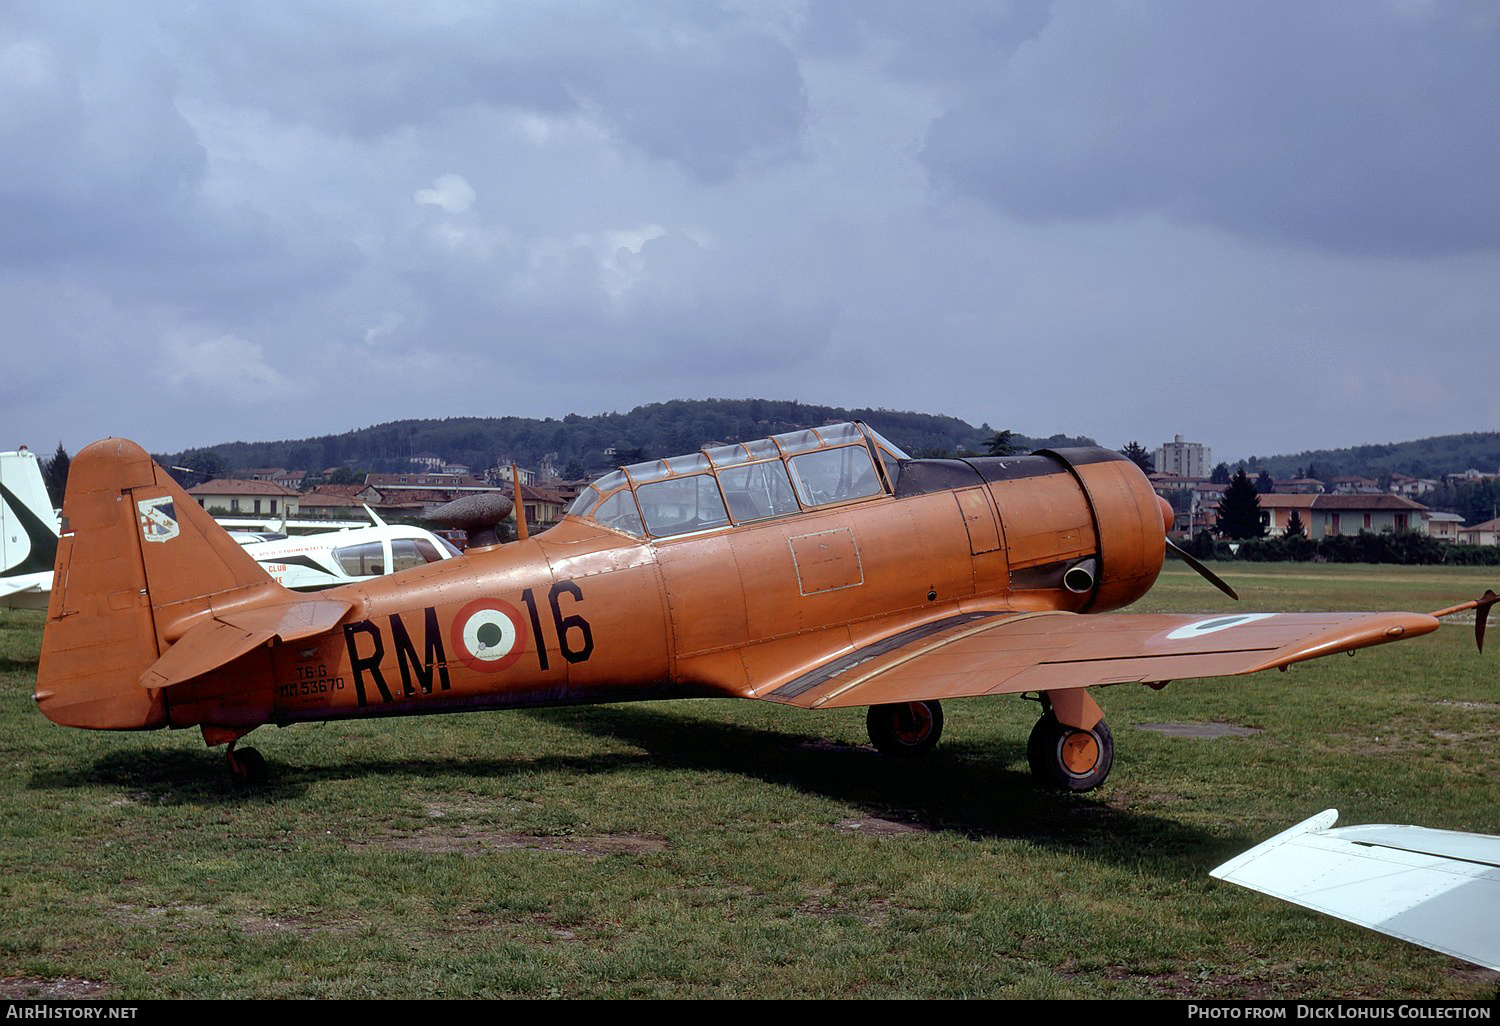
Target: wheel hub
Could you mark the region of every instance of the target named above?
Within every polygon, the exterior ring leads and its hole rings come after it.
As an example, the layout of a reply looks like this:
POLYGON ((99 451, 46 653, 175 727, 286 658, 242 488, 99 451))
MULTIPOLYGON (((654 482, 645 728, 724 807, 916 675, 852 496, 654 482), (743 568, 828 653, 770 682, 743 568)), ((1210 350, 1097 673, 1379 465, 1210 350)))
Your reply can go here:
POLYGON ((898 739, 904 743, 915 744, 923 740, 931 729, 932 715, 925 705, 918 703, 909 703, 896 718, 895 732, 898 739))
POLYGON ((1098 743, 1090 732, 1074 731, 1063 738, 1060 744, 1060 760, 1069 772, 1079 776, 1084 776, 1091 772, 1098 763, 1100 752, 1098 743))

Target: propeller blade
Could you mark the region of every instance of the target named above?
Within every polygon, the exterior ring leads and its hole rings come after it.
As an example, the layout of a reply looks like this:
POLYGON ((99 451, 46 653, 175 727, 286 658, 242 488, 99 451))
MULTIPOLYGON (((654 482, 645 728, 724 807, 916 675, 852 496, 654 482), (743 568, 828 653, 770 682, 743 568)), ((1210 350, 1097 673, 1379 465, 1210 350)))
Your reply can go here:
POLYGON ((1176 543, 1169 536, 1165 539, 1167 549, 1189 565, 1202 577, 1232 599, 1238 601, 1238 595, 1231 587, 1201 562, 1176 543))
POLYGON ((1478 601, 1476 607, 1476 643, 1478 648, 1482 653, 1482 648, 1487 620, 1491 607, 1500 602, 1500 598, 1493 590, 1487 589, 1484 595, 1478 601))

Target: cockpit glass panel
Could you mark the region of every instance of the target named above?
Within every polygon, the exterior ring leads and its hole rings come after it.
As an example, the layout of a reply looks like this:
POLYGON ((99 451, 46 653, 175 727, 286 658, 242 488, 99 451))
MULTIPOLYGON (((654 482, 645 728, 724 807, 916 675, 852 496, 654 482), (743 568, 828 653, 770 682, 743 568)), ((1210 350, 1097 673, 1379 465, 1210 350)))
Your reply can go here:
POLYGON ((424 539, 391 539, 392 572, 397 572, 428 563, 441 561, 437 548, 424 539))
POLYGON ((744 445, 735 444, 705 449, 703 451, 715 467, 731 466, 747 462, 749 457, 744 445))
POLYGON ((631 465, 623 469, 631 481, 637 484, 644 482, 659 480, 669 476, 670 470, 666 461, 662 460, 656 460, 631 465))
POLYGON ((864 437, 857 425, 850 423, 841 423, 832 425, 826 425, 815 429, 817 433, 825 443, 831 445, 846 444, 864 441, 864 437))
POLYGON ((868 450, 863 444, 806 453, 792 458, 790 464, 798 495, 806 506, 818 506, 881 494, 883 490, 868 450))
POLYGON ((385 560, 383 545, 377 541, 338 548, 334 549, 334 557, 345 573, 352 577, 380 576, 385 573, 385 560))
POLYGON ((777 443, 782 451, 789 454, 804 452, 823 447, 823 443, 815 431, 809 430, 790 432, 773 436, 773 440, 777 443))
POLYGON ((901 459, 908 458, 903 455, 899 457, 894 454, 883 445, 877 448, 880 459, 893 492, 899 478, 900 470, 899 463, 901 459))
POLYGON ((783 461, 770 460, 719 471, 719 480, 731 514, 737 524, 798 512, 800 507, 794 494, 783 461))
POLYGON ((637 487, 636 493, 647 530, 655 537, 670 536, 722 526, 728 522, 728 515, 714 477, 707 475, 695 475, 650 483, 637 487))
POLYGON ((606 474, 593 483, 593 487, 597 489, 601 496, 606 496, 616 488, 627 483, 627 479, 623 471, 617 469, 606 474))
POLYGON ((864 429, 867 434, 880 448, 885 450, 898 460, 907 460, 911 458, 907 453, 867 425, 864 425, 864 429))
POLYGON ((584 516, 594 507, 601 497, 600 492, 591 487, 585 487, 573 501, 568 506, 566 512, 571 515, 584 516))
POLYGON ((779 449, 775 442, 770 438, 743 443, 749 460, 768 459, 779 457, 779 449))
POLYGON ((672 458, 665 461, 672 473, 682 475, 706 472, 712 469, 709 459, 702 451, 672 458))
POLYGON ((639 537, 644 536, 644 529, 632 493, 627 488, 616 493, 600 504, 593 518, 603 526, 611 528, 639 537))

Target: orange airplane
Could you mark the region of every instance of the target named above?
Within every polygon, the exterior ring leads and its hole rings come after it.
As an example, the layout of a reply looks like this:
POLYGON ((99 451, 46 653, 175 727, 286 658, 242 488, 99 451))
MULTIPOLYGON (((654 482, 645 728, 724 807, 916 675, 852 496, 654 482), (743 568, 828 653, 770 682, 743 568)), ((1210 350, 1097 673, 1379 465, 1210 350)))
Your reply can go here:
MULTIPOLYGON (((794 432, 619 469, 586 488, 553 530, 510 543, 308 596, 278 587, 140 447, 119 438, 96 442, 72 461, 36 690, 39 708, 58 724, 97 729, 200 728, 207 745, 227 744, 230 768, 241 780, 265 777, 264 759, 236 742, 262 724, 532 706, 708 696, 753 698, 813 709, 868 705, 869 737, 882 752, 910 756, 930 751, 943 729, 942 699, 1035 692, 1043 709, 1027 746, 1032 772, 1046 786, 1082 792, 1102 784, 1113 763, 1113 740, 1090 686, 1243 674, 1429 633, 1442 616, 1473 609, 1479 642, 1495 593, 1434 613, 1259 613, 1184 615, 1111 613, 1148 593, 1163 565, 1173 513, 1130 460, 1099 447, 1044 450, 1019 458, 913 459, 864 424, 852 423, 794 432)), ((1209 580, 1229 591, 1210 571, 1182 553, 1209 580)))

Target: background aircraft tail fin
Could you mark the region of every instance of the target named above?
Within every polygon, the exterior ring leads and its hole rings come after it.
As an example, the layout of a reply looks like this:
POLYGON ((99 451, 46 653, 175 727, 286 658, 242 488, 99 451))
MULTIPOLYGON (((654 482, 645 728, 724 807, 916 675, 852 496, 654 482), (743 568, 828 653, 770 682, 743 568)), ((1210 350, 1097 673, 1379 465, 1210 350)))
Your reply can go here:
POLYGON ((36 690, 38 705, 50 719, 66 725, 104 729, 144 729, 166 725, 166 706, 160 691, 142 686, 138 680, 179 637, 219 613, 261 605, 288 595, 137 445, 122 439, 107 439, 81 450, 71 464, 52 595, 45 630, 36 690))
POLYGON ((53 567, 58 533, 54 513, 47 493, 39 460, 32 452, 24 451, 0 453, 0 573, 6 576, 49 572, 53 567))

